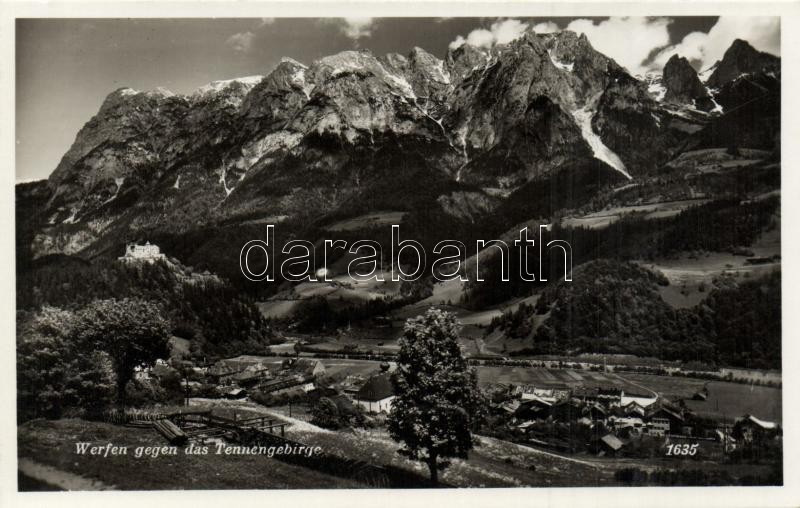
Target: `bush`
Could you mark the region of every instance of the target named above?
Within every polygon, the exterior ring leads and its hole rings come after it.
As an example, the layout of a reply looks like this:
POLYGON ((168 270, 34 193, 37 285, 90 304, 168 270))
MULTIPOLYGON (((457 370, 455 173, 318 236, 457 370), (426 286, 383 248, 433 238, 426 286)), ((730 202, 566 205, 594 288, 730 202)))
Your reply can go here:
POLYGON ((329 397, 322 397, 311 407, 312 423, 321 427, 331 429, 339 429, 342 425, 342 423, 337 405, 329 397))

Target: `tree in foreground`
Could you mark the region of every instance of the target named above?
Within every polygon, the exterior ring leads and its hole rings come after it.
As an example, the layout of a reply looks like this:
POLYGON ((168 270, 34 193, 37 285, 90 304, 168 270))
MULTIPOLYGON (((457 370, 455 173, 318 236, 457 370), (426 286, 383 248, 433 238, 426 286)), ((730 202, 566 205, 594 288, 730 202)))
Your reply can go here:
POLYGON ((45 306, 41 310, 21 322, 21 328, 18 332, 17 355, 17 376, 18 418, 20 422, 36 417, 59 418, 66 414, 72 416, 79 414, 91 417, 99 416, 113 396, 114 377, 108 356, 104 352, 83 349, 74 339, 75 316, 72 312, 45 306))
POLYGON ((106 352, 110 358, 116 375, 117 402, 124 408, 127 382, 132 381, 136 367, 152 366, 157 359, 168 357, 169 326, 156 304, 140 299, 109 299, 93 301, 80 311, 75 326, 79 340, 85 347, 106 352))
POLYGON ((431 308, 425 315, 406 321, 403 337, 399 341, 400 349, 397 359, 397 369, 393 377, 396 394, 388 420, 389 432, 393 439, 403 444, 400 453, 412 459, 426 463, 430 471, 431 483, 437 486, 439 472, 448 466, 451 458, 466 458, 473 445, 471 430, 476 422, 484 415, 484 403, 474 370, 469 369, 458 344, 458 324, 452 314, 431 308))

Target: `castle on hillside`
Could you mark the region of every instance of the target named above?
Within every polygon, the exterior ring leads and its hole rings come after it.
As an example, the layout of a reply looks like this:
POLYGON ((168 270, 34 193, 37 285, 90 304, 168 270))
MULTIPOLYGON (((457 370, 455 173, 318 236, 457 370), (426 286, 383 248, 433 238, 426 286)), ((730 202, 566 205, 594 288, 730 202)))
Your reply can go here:
POLYGON ((139 245, 136 243, 127 243, 124 256, 118 258, 125 261, 132 260, 145 260, 149 261, 153 260, 164 259, 165 255, 160 252, 160 248, 156 245, 150 244, 148 240, 144 245, 139 245))

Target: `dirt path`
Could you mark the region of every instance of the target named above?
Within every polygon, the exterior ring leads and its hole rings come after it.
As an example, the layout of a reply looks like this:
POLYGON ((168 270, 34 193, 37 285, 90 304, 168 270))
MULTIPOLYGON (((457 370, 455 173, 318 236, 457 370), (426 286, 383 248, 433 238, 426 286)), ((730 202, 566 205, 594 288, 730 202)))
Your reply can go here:
POLYGON ((107 485, 100 481, 86 478, 46 465, 39 463, 27 458, 20 458, 18 462, 18 470, 27 476, 66 491, 87 491, 110 490, 116 490, 116 487, 107 485))
POLYGON ((199 398, 191 398, 190 405, 205 407, 213 406, 214 407, 239 408, 245 409, 282 420, 291 424, 290 430, 302 432, 327 433, 333 433, 334 431, 322 428, 300 419, 288 416, 282 412, 267 408, 257 403, 251 401, 243 400, 209 399, 199 398))
POLYGON ((632 385, 649 392, 657 399, 660 397, 660 394, 652 389, 637 382, 631 380, 619 374, 613 373, 616 377, 632 385))
POLYGON ((483 441, 497 443, 501 442, 516 448, 527 453, 542 455, 566 461, 580 464, 596 468, 604 467, 602 463, 588 461, 565 456, 535 448, 508 441, 500 440, 488 436, 476 435, 478 437, 483 441))

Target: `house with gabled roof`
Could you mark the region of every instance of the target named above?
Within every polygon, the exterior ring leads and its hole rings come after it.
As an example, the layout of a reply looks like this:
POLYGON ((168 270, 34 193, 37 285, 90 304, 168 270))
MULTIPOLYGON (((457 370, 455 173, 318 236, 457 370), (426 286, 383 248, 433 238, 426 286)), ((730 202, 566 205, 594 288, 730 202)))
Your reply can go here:
POLYGON ((757 443, 777 436, 781 433, 780 425, 775 422, 768 421, 760 419, 750 414, 746 414, 738 418, 734 426, 734 436, 739 437, 742 442, 749 443, 757 443))
POLYGON ((613 434, 609 433, 601 438, 598 443, 598 449, 599 453, 609 456, 613 456, 620 452, 624 446, 624 442, 613 434))
POLYGON ((315 377, 322 376, 326 371, 324 364, 318 360, 305 358, 290 358, 283 361, 281 365, 281 370, 284 375, 297 374, 308 377, 315 377))
POLYGON ((370 412, 387 413, 391 410, 392 403, 395 398, 395 394, 394 387, 391 381, 391 373, 385 372, 374 376, 367 380, 353 398, 353 403, 370 412))

